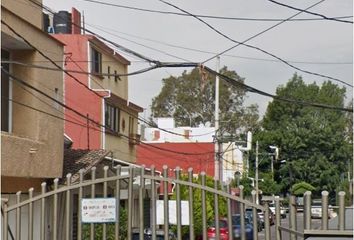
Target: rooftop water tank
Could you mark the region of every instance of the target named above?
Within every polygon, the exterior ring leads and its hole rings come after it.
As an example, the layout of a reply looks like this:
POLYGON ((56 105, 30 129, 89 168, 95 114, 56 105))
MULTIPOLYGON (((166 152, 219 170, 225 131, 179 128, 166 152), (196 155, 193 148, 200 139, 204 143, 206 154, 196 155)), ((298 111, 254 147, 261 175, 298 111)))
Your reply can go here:
POLYGON ((53 22, 54 28, 55 33, 70 34, 71 34, 72 30, 71 17, 71 13, 70 13, 67 11, 59 11, 59 12, 54 14, 53 22))

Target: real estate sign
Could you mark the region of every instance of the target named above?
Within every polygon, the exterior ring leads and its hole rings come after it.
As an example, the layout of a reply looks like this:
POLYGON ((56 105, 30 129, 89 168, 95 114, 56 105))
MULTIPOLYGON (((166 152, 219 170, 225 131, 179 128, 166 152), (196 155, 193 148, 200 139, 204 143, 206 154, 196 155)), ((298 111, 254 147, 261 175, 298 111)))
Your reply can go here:
MULTIPOLYGON (((157 200, 156 203, 156 217, 157 217, 156 221, 158 225, 163 225, 164 223, 164 201, 162 200, 157 200)), ((181 201, 181 224, 184 225, 189 225, 189 202, 187 201, 181 201)), ((169 212, 169 224, 176 225, 177 225, 177 220, 176 201, 174 200, 169 200, 169 208, 168 206, 169 212)))
POLYGON ((100 223, 115 222, 116 220, 116 199, 114 198, 83 198, 81 202, 81 221, 85 223, 100 223))

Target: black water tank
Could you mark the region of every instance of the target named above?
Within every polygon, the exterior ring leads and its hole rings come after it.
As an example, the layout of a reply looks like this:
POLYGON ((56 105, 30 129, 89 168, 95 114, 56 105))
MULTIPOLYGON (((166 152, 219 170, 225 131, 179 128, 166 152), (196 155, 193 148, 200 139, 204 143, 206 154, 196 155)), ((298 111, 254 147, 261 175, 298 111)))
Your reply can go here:
POLYGON ((54 14, 53 22, 55 34, 56 33, 71 34, 71 13, 70 13, 67 11, 59 11, 59 12, 54 14))

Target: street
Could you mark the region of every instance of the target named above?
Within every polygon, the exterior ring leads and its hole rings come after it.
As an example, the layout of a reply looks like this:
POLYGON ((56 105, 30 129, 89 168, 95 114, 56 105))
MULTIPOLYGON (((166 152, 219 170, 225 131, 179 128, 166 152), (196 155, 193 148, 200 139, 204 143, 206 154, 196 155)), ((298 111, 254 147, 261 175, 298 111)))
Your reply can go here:
MULTIPOLYGON (((297 228, 299 232, 302 232, 303 230, 303 218, 304 220, 303 214, 302 212, 298 212, 297 215, 297 228)), ((284 227, 289 228, 289 212, 286 217, 286 218, 281 219, 281 226, 284 227)), ((312 219, 312 228, 315 229, 321 226, 321 220, 319 219, 312 219)), ((291 238, 290 237, 289 233, 286 232, 282 232, 282 240, 288 240, 291 238)), ((258 233, 258 238, 261 240, 265 239, 265 230, 263 229, 262 231, 258 233)), ((275 225, 271 226, 271 238, 269 239, 275 239, 275 225)), ((302 239, 304 238, 299 237, 296 239, 302 239)))

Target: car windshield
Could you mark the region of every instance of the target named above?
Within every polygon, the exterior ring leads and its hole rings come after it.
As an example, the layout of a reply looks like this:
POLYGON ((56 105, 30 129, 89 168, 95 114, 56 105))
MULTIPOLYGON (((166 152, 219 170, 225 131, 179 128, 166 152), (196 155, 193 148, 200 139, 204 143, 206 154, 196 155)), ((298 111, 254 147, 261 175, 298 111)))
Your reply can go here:
MULTIPOLYGON (((232 225, 239 225, 241 224, 241 220, 240 215, 234 215, 236 216, 232 216, 232 225)), ((246 217, 245 218, 245 224, 250 224, 251 222, 250 218, 246 217)))

